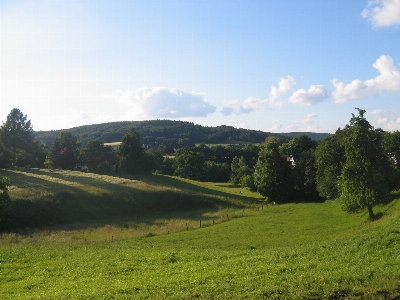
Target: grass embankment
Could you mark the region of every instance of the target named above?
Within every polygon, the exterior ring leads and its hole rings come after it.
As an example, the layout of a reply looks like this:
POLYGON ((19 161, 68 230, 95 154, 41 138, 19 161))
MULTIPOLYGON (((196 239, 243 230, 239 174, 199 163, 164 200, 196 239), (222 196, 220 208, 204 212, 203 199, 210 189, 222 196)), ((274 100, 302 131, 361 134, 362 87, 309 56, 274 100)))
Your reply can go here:
MULTIPOLYGON (((400 295, 400 204, 399 195, 393 195, 398 198, 386 205, 377 207, 376 211, 382 213, 382 218, 373 222, 366 222, 367 214, 350 215, 342 212, 338 203, 304 204, 290 204, 265 208, 259 211, 250 211, 242 217, 234 218, 226 222, 181 232, 136 238, 121 237, 116 239, 110 237, 120 232, 133 232, 142 230, 133 226, 121 227, 109 225, 107 232, 102 228, 90 228, 68 231, 40 231, 27 235, 12 233, 3 234, 0 238, 0 299, 7 299, 397 299, 400 295), (99 232, 97 238, 90 239, 87 232, 99 232)), ((193 188, 193 195, 206 188, 201 186, 193 188)), ((210 184, 204 184, 208 189, 220 187, 210 184)), ((226 190, 238 191, 224 186, 226 190)))

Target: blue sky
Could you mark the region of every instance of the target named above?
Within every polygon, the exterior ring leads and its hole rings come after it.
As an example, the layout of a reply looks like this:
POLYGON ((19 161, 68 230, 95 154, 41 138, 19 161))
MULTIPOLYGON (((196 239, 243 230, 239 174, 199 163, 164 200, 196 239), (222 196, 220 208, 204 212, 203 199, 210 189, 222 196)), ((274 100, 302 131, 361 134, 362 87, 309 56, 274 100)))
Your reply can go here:
POLYGON ((263 131, 282 132, 298 131, 331 132, 346 125, 357 107, 365 109, 367 118, 372 125, 389 131, 400 130, 400 0, 327 0, 231 1, 219 0, 139 0, 112 1, 98 0, 0 0, 0 65, 0 118, 3 122, 12 108, 17 107, 31 119, 35 130, 65 129, 82 125, 118 121, 164 119, 184 120, 207 126, 227 125, 263 131))

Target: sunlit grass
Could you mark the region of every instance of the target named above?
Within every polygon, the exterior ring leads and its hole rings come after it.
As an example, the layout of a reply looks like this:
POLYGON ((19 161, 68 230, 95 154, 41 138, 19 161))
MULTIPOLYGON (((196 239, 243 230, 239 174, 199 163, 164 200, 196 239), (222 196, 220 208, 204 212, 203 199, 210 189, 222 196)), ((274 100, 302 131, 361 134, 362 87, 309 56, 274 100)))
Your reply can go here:
MULTIPOLYGON (((15 201, 43 201, 53 203, 61 195, 60 201, 77 203, 85 198, 92 213, 97 204, 105 201, 103 197, 115 196, 119 205, 126 203, 128 208, 136 201, 155 201, 155 198, 140 199, 139 195, 167 195, 162 201, 181 196, 195 202, 193 209, 177 210, 162 206, 163 202, 155 202, 147 208, 164 208, 142 214, 122 214, 77 222, 14 230, 0 235, 0 299, 397 299, 400 295, 400 202, 398 198, 387 204, 374 208, 381 218, 373 222, 367 221, 367 213, 351 215, 343 212, 337 202, 266 206, 262 198, 246 190, 216 183, 199 183, 162 176, 115 178, 75 172, 55 171, 53 180, 44 180, 41 175, 49 176, 51 171, 27 170, 22 173, 8 173, 15 185, 11 191, 15 201), (202 206, 198 199, 210 200, 211 206, 202 206), (69 180, 81 184, 68 187, 69 180), (59 179, 64 183, 54 182, 59 179)), ((71 207, 64 212, 74 212, 71 207)))

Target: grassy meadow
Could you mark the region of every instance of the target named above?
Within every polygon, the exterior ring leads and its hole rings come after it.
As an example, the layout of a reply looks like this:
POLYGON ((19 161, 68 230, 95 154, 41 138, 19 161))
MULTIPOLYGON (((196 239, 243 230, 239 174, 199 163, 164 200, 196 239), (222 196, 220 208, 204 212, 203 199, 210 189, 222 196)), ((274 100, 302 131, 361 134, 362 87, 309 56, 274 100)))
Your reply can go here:
POLYGON ((9 176, 12 184, 10 195, 24 216, 13 223, 9 220, 10 229, 4 229, 0 237, 0 299, 400 299, 400 193, 394 193, 391 203, 375 207, 381 218, 372 222, 367 221, 367 213, 345 214, 337 202, 267 206, 259 195, 224 184, 200 183, 164 176, 127 177, 123 178, 66 171, 34 170, 0 171, 0 176, 9 176))

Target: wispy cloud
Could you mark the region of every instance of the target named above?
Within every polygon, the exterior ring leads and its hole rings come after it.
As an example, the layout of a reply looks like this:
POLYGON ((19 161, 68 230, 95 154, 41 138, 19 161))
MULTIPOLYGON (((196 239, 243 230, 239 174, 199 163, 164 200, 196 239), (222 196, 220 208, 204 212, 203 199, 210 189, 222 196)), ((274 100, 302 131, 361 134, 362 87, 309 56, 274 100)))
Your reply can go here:
POLYGON ((400 25, 400 0, 370 0, 368 6, 368 7, 363 10, 361 15, 372 23, 374 27, 386 27, 400 25))
POLYGON ((377 120, 378 125, 387 131, 393 131, 400 130, 400 114, 396 112, 394 112, 383 110, 373 110, 370 114, 376 118, 377 120))
POLYGON ((272 86, 270 93, 269 98, 264 99, 255 97, 250 97, 246 99, 241 105, 238 100, 230 101, 227 106, 221 109, 221 113, 226 116, 233 114, 239 115, 254 112, 262 112, 267 108, 278 107, 282 107, 284 102, 279 101, 280 97, 287 93, 288 91, 292 90, 295 84, 294 78, 288 75, 286 78, 281 78, 277 86, 272 86))
POLYGON ((372 66, 381 74, 375 78, 364 81, 357 79, 348 84, 339 81, 335 77, 331 82, 336 90, 331 93, 336 103, 345 103, 351 100, 376 96, 382 93, 400 93, 400 73, 396 67, 392 58, 388 55, 382 55, 372 66))
POLYGON ((272 123, 272 127, 268 128, 267 127, 267 131, 274 132, 316 132, 320 131, 320 128, 315 124, 316 118, 319 116, 316 114, 307 114, 304 119, 298 120, 293 120, 290 124, 284 125, 283 125, 281 121, 277 120, 273 120, 272 123))
POLYGON ((174 118, 197 117, 204 117, 212 113, 216 110, 216 106, 210 104, 205 97, 204 93, 190 92, 185 92, 184 90, 176 88, 169 89, 164 87, 145 87, 134 90, 120 90, 116 91, 111 95, 105 95, 104 98, 112 99, 118 103, 126 105, 132 109, 129 111, 137 116, 151 118, 174 118))

